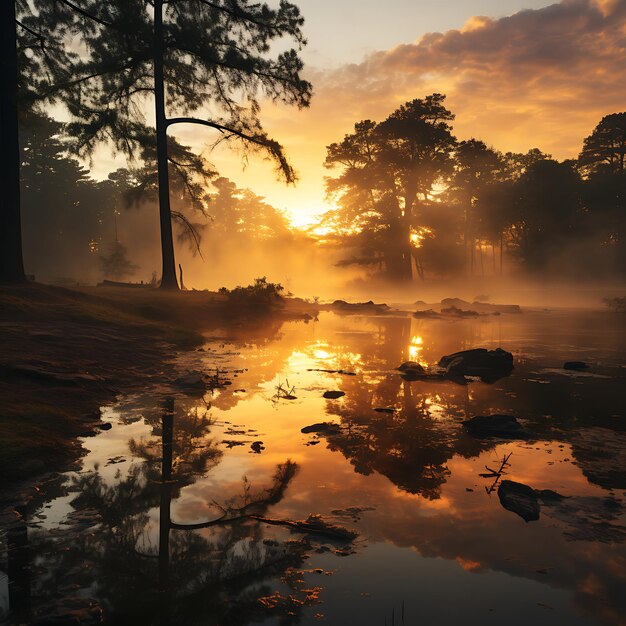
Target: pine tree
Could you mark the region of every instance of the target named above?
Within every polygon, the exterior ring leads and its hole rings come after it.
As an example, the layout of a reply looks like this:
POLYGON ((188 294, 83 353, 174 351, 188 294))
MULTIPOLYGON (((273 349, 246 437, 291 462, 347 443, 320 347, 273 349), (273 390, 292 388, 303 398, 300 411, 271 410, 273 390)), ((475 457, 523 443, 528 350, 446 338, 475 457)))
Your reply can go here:
POLYGON ((169 151, 168 129, 177 124, 199 124, 219 132, 217 143, 233 140, 239 142, 245 153, 259 151, 275 162, 278 171, 288 183, 297 178, 280 144, 267 135, 260 121, 261 98, 305 108, 309 104, 312 86, 300 76, 303 64, 298 54, 305 42, 302 32, 303 19, 295 4, 282 0, 277 9, 248 0, 165 0, 18 0, 18 22, 11 1, 1 2, 0 23, 1 68, 0 131, 4 148, 2 154, 3 198, 0 215, 3 222, 1 280, 23 279, 19 232, 19 152, 17 136, 18 55, 23 69, 19 85, 26 107, 43 100, 62 100, 74 118, 68 129, 75 139, 75 151, 82 156, 89 156, 101 142, 133 159, 141 156, 142 151, 153 150, 156 154, 163 266, 161 287, 177 289, 172 230, 168 165, 193 169, 194 162, 176 163, 169 151), (270 49, 274 41, 292 39, 295 47, 276 54, 270 49), (17 55, 16 29, 20 27, 29 38, 17 55), (149 109, 154 108, 155 128, 151 128, 146 121, 149 109), (73 53, 69 41, 80 42, 81 55, 73 53), (47 75, 53 76, 53 86, 45 83, 47 75))

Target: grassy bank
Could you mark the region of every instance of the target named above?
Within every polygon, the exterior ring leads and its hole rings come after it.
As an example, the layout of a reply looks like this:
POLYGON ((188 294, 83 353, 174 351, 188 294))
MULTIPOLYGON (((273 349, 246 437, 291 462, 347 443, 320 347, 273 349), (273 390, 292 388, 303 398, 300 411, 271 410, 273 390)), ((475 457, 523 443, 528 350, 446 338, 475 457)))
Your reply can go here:
POLYGON ((307 315, 310 306, 296 299, 281 301, 272 306, 260 306, 254 302, 233 301, 228 295, 208 292, 190 292, 172 293, 149 289, 91 288, 76 290, 33 284, 0 288, 0 473, 4 478, 0 491, 11 489, 15 483, 33 476, 65 467, 80 455, 80 448, 76 442, 77 436, 93 431, 99 419, 99 408, 120 393, 127 393, 166 378, 171 370, 171 362, 177 351, 192 349, 203 341, 202 332, 230 324, 249 324, 260 318, 272 317, 295 318, 307 315))

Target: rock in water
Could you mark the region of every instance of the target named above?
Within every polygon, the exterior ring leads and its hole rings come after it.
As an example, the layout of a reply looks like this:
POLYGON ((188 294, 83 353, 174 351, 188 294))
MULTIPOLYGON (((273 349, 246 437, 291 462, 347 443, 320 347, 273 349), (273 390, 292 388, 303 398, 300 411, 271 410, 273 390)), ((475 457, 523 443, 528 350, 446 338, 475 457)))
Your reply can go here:
POLYGON ((444 356, 440 360, 438 365, 446 370, 446 375, 455 376, 478 376, 485 382, 494 382, 500 378, 510 375, 513 368, 513 354, 499 348, 491 351, 483 348, 479 348, 459 352, 444 356))
POLYGON ((262 441, 256 441, 251 444, 251 451, 257 454, 260 454, 265 448, 262 441))
POLYGON ((569 361, 564 363, 563 369, 567 370, 576 371, 583 371, 588 370, 590 366, 586 363, 581 361, 569 361))
POLYGON ((411 361, 407 361, 401 365, 397 368, 401 373, 402 378, 409 381, 413 380, 417 380, 426 376, 426 372, 423 367, 419 363, 411 361))
POLYGON ((402 363, 397 369, 401 371, 413 370, 417 370, 423 372, 424 368, 418 363, 413 361, 409 361, 402 363))
POLYGON ((326 399, 337 399, 343 397, 346 393, 342 391, 326 391, 322 396, 326 399))
POLYGON ((494 414, 492 415, 476 416, 462 423, 471 435, 479 438, 483 437, 520 438, 525 438, 527 434, 518 421, 515 416, 503 414, 494 414))
POLYGON ((303 428, 301 430, 302 434, 317 433, 323 435, 338 434, 340 431, 340 427, 338 424, 329 422, 325 422, 321 423, 317 423, 303 428))
POLYGON ((506 509, 517 514, 527 522, 539 520, 540 515, 540 506, 538 496, 535 490, 527 485, 513 481, 507 480, 503 480, 498 489, 498 495, 501 505, 506 509))
POLYGON ((198 372, 189 372, 177 378, 173 381, 173 385, 178 389, 184 393, 191 396, 202 395, 206 392, 207 384, 198 372))

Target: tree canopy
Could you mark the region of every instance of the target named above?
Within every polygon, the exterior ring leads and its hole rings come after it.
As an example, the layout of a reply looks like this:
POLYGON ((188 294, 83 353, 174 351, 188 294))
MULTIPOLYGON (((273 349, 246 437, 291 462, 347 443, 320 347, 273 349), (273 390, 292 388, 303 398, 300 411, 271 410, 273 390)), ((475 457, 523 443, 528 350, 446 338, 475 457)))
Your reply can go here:
MULTIPOLYGON (((309 106, 312 85, 301 77, 302 62, 298 54, 305 42, 302 32, 303 19, 296 5, 283 0, 277 9, 247 0, 115 0, 104 3, 93 0, 40 0, 18 3, 18 18, 24 32, 19 56, 23 70, 19 83, 24 101, 55 100, 62 102, 73 117, 68 129, 76 155, 91 157, 96 146, 102 142, 131 158, 154 162, 159 200, 164 287, 177 287, 171 224, 172 216, 184 220, 183 212, 170 209, 169 170, 172 166, 191 191, 193 171, 206 175, 203 163, 188 151, 183 162, 173 154, 167 132, 174 124, 199 124, 218 132, 213 144, 236 140, 244 153, 261 152, 275 163, 277 170, 288 183, 297 177, 280 144, 266 134, 260 120, 261 101, 266 100, 302 107, 309 106), (156 132, 151 126, 150 106, 154 106, 156 132), (277 41, 283 49, 276 53, 277 41), (293 47, 283 45, 291 39, 293 47)), ((185 222, 189 233, 194 233, 191 222, 185 222)), ((203 203, 195 193, 196 209, 203 203)))
POLYGON ((428 273, 437 276, 502 274, 505 255, 513 265, 535 272, 550 270, 584 276, 599 270, 612 271, 624 267, 626 175, 623 171, 624 114, 607 115, 585 141, 579 160, 559 162, 536 147, 525 153, 501 152, 476 138, 456 141, 451 125, 454 115, 444 107, 445 96, 437 94, 405 104, 380 123, 369 120, 356 123, 353 132, 327 148, 326 166, 339 173, 327 179, 327 193, 337 207, 327 212, 319 223, 326 242, 345 251, 339 265, 364 265, 395 280, 411 280, 414 272, 422 278, 428 273))

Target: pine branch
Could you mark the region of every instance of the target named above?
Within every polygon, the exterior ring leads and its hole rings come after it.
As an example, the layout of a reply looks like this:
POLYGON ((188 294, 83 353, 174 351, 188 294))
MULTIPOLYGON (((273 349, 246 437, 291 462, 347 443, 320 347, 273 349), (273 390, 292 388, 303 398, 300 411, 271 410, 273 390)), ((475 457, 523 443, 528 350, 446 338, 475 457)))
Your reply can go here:
POLYGON ((55 2, 59 2, 65 5, 76 12, 85 17, 94 21, 100 25, 115 28, 117 27, 114 24, 103 19, 93 15, 86 11, 69 0, 54 0, 55 2))
POLYGON ((296 181, 296 175, 292 168, 288 163, 278 142, 261 135, 251 135, 241 131, 218 123, 191 117, 179 117, 177 118, 170 118, 166 120, 167 127, 176 124, 187 123, 192 124, 203 125, 217 130, 223 134, 228 134, 234 136, 268 150, 271 154, 278 162, 281 170, 285 176, 287 182, 292 183, 296 181))
POLYGON ((46 41, 46 39, 44 36, 28 27, 20 21, 16 19, 14 22, 24 30, 34 36, 40 43, 43 52, 45 52, 44 46, 46 41))
POLYGON ((198 0, 200 3, 225 13, 237 19, 242 19, 254 25, 268 30, 276 34, 280 34, 280 29, 276 26, 256 19, 250 15, 242 11, 238 12, 216 3, 209 0, 198 0))

